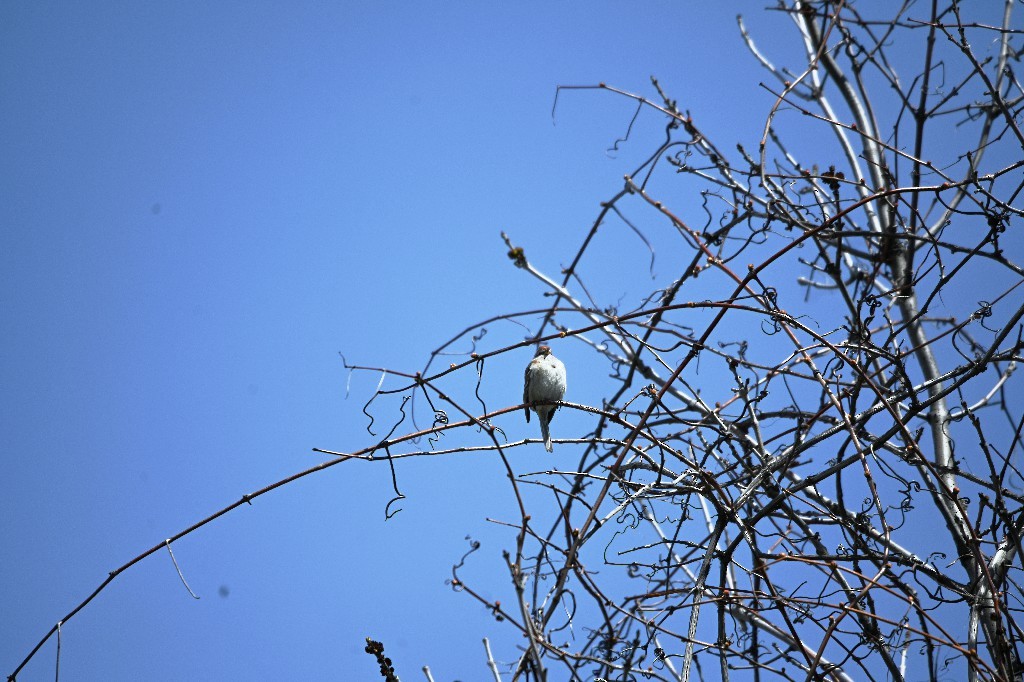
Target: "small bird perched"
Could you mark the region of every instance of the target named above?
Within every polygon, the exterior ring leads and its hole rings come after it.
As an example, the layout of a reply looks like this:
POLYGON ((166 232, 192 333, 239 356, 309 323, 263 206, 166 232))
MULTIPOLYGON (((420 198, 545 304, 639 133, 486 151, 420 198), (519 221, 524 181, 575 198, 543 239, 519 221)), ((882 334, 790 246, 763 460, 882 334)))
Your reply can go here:
POLYGON ((536 412, 540 421, 541 433, 544 441, 545 449, 549 452, 553 451, 549 429, 549 425, 558 407, 557 405, 534 405, 539 401, 559 401, 563 399, 566 389, 566 372, 564 364, 553 355, 549 346, 541 345, 525 372, 523 401, 526 405, 526 421, 530 422, 530 408, 536 412))

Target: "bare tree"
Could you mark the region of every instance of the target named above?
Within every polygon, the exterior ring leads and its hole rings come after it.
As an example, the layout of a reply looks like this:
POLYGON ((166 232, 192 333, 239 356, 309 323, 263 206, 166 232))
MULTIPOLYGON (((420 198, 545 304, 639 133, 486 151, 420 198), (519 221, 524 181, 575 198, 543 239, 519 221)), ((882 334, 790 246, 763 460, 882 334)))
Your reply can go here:
MULTIPOLYGON (((1024 512, 1020 462, 1022 417, 1012 397, 1012 375, 1021 352, 1022 270, 1006 250, 1022 243, 1006 230, 1021 214, 1024 144, 1020 123, 1024 94, 1016 74, 1022 31, 1013 29, 1013 2, 1005 1, 995 20, 963 16, 961 4, 936 2, 889 6, 880 18, 842 1, 783 4, 807 60, 791 68, 774 65, 739 21, 745 45, 771 78, 774 98, 759 139, 745 146, 719 144, 698 120, 660 90, 655 100, 598 84, 665 119, 665 140, 603 206, 582 246, 559 278, 540 271, 507 237, 512 260, 547 286, 554 299, 540 327, 589 345, 616 381, 601 406, 566 405, 594 415, 576 473, 530 477, 529 481, 555 491, 556 510, 524 509, 517 543, 508 556, 517 608, 500 612, 529 638, 512 678, 556 679, 938 679, 947 675, 1006 680, 1021 678, 1018 560, 1024 512), (595 300, 586 261, 605 223, 620 219, 673 259, 676 279, 625 313, 595 300)), ((642 271, 615 275, 640 280, 642 271)))
POLYGON ((1024 93, 1017 73, 1023 34, 1012 22, 1015 3, 912 2, 871 5, 871 15, 856 2, 780 2, 806 58, 788 67, 774 64, 739 20, 739 38, 770 77, 763 87, 774 95, 761 131, 741 145, 720 143, 699 112, 684 111, 655 82, 652 99, 602 84, 589 87, 632 101, 645 122, 657 117, 665 138, 602 206, 569 265, 557 275, 541 271, 529 258, 531 247, 504 236, 512 263, 545 286, 551 298, 544 310, 500 315, 466 329, 438 349, 422 372, 385 371, 402 385, 377 388, 364 410, 382 423, 385 400, 398 400, 404 416, 371 444, 257 491, 132 560, 112 575, 262 493, 342 462, 369 460, 391 465, 405 457, 479 451, 500 455, 520 511, 501 571, 511 578, 508 599, 493 602, 465 572, 474 548, 453 568, 452 587, 478 600, 526 638, 520 651, 486 655, 496 680, 935 679, 1006 680, 1022 678, 1019 565, 1024 517, 1024 479, 1019 469, 1024 422, 1013 377, 1024 339, 1024 270, 1015 262, 1024 183, 1024 93), (589 433, 556 432, 556 454, 575 453, 572 470, 517 473, 511 454, 537 439, 509 441, 504 430, 521 403, 489 410, 483 401, 485 370, 506 359, 525 362, 524 347, 554 339, 591 350, 590 372, 608 371, 608 391, 599 404, 561 403, 560 416, 574 410, 590 421, 589 433), (623 227, 671 269, 670 277, 623 310, 608 304, 624 286, 650 280, 650 266, 589 267, 611 224, 623 227), (487 349, 479 330, 536 321, 540 324, 525 340, 487 349), (432 414, 432 424, 400 432, 411 399, 410 414, 432 414), (436 369, 438 359, 463 349, 472 340, 469 359, 436 369), (446 446, 461 435, 483 443, 446 446))

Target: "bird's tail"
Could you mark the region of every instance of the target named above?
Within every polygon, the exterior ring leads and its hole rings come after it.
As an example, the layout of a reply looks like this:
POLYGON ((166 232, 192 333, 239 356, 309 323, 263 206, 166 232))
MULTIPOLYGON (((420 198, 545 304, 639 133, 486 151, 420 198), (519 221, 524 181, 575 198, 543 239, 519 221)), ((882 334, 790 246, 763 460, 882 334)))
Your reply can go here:
POLYGON ((541 429, 541 434, 544 441, 544 445, 547 452, 553 452, 553 448, 551 438, 549 431, 549 415, 538 415, 541 429))

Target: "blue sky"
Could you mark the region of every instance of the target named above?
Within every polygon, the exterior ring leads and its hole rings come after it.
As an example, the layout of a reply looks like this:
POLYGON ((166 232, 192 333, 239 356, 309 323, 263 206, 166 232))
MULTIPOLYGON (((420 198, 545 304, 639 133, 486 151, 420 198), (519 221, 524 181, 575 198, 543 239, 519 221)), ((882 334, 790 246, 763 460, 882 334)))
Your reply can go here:
MULTIPOLYGON (((564 92, 551 120, 556 85, 608 83, 652 97, 651 74, 723 139, 756 143, 769 95, 755 85, 765 77, 741 45, 734 19, 738 7, 773 56, 792 55, 783 20, 752 3, 330 3, 5 3, 0 4, 0 220, 5 230, 0 262, 2 412, 0 416, 0 542, 4 548, 0 579, 0 664, 8 675, 49 628, 125 561, 243 495, 322 460, 311 447, 348 451, 373 443, 360 409, 379 376, 346 373, 340 359, 415 372, 454 333, 493 314, 544 307, 541 288, 510 265, 498 233, 505 229, 539 266, 554 274, 575 252, 600 207, 661 134, 661 121, 643 113, 630 143, 608 153, 631 120, 635 104, 607 93, 564 92)), ((362 650, 366 635, 382 640, 404 679, 416 679, 427 664, 438 680, 481 679, 485 673, 481 636, 490 636, 500 657, 513 658, 517 639, 482 607, 443 584, 472 537, 484 542, 475 574, 484 584, 509 536, 484 518, 508 519, 516 512, 493 456, 401 462, 402 513, 384 523, 391 478, 384 466, 344 464, 270 494, 174 544, 175 556, 199 601, 189 598, 165 552, 132 567, 62 629, 61 673, 68 679, 373 679, 377 665, 362 650)), ((488 406, 519 403, 527 350, 489 367, 488 406)), ((571 400, 602 396, 602 384, 572 361, 588 354, 567 344, 559 352, 569 367, 571 400)), ((629 239, 594 256, 611 271, 621 257, 647 259, 642 243, 629 239)), ((51 679, 56 655, 51 639, 18 680, 51 679)), ((605 300, 631 305, 653 286, 648 282, 618 283, 605 300)), ((520 341, 526 332, 508 325, 484 343, 489 349, 520 341)), ((524 471, 552 466, 539 446, 518 462, 524 471)), ((514 439, 529 433, 519 413, 501 424, 514 439)), ((571 432, 568 416, 554 424, 571 432)))

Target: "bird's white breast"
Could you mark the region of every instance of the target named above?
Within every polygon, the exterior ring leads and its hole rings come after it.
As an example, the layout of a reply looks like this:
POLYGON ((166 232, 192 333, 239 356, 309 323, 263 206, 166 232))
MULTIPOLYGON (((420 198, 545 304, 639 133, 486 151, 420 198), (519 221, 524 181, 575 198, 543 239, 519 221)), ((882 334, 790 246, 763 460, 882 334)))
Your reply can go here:
POLYGON ((563 398, 566 390, 566 375, 563 363, 554 357, 547 357, 538 363, 538 367, 531 374, 529 388, 529 400, 559 400, 563 398))

